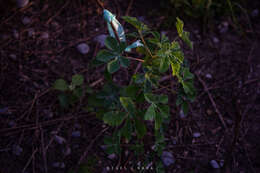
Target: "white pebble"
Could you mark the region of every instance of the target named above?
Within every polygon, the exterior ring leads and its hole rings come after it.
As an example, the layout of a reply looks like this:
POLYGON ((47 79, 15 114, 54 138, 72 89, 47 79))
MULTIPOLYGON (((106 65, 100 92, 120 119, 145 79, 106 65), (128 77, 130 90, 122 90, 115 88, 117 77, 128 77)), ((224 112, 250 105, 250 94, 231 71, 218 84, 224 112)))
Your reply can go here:
POLYGON ((45 32, 41 34, 41 38, 44 39, 48 39, 49 38, 49 34, 46 32, 45 32))
POLYGON ((207 75, 206 73, 206 78, 211 79, 212 79, 212 75, 208 73, 207 75))
POLYGON ((165 150, 162 154, 161 158, 165 166, 170 166, 170 165, 175 163, 175 159, 173 155, 172 154, 172 153, 166 151, 165 150))
POLYGON ((28 37, 32 37, 35 33, 33 28, 29 28, 28 31, 28 37))
POLYGON ((186 116, 181 108, 179 115, 180 113, 180 118, 183 118, 181 119, 186 118, 186 116))
POLYGON ((14 54, 10 54, 9 57, 14 60, 16 60, 17 56, 14 54))
POLYGON ((100 44, 101 47, 104 47, 105 45, 105 40, 108 35, 102 34, 100 35, 98 35, 98 36, 94 38, 94 41, 100 44))
POLYGON ((31 19, 29 17, 25 17, 22 19, 22 23, 25 25, 29 25, 27 24, 31 23, 31 19))
POLYGON ((214 169, 219 169, 220 167, 216 160, 212 160, 211 159, 210 164, 214 169))
POLYGON ((113 153, 113 154, 108 155, 108 158, 112 160, 116 158, 116 154, 113 153))
POLYGON ((17 30, 13 30, 13 35, 15 39, 18 39, 19 38, 19 34, 17 30))
POLYGON ((202 135, 198 132, 194 132, 193 135, 194 138, 197 138, 201 136, 202 135))
POLYGON ((16 4, 18 8, 21 8, 26 6, 29 2, 29 0, 16 0, 16 4))
POLYGON ((53 167, 58 168, 63 168, 61 169, 65 168, 65 163, 63 162, 54 162, 52 165, 53 167))
POLYGON ((55 135, 54 139, 58 144, 62 144, 66 142, 66 141, 63 137, 56 135, 55 135))
POLYGON ((67 148, 63 149, 63 152, 64 156, 67 156, 71 154, 71 148, 69 147, 65 147, 67 148))
POLYGON ((80 137, 81 136, 81 132, 79 131, 73 131, 71 135, 73 137, 80 137))
POLYGON ((213 42, 215 43, 219 43, 219 39, 217 37, 213 37, 213 42))
POLYGON ((87 54, 88 53, 90 48, 89 47, 86 43, 82 43, 77 46, 77 50, 82 54, 87 54))
POLYGON ((13 154, 17 155, 17 156, 21 155, 22 151, 23 153, 23 148, 22 148, 18 145, 14 145, 13 148, 12 152, 13 150, 13 154))

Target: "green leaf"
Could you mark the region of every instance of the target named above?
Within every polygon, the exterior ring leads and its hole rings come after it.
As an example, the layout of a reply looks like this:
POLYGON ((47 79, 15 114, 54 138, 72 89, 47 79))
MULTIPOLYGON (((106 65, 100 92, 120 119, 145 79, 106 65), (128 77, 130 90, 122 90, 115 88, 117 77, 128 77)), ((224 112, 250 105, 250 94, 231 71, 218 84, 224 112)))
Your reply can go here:
POLYGON ((67 94, 66 96, 63 92, 62 94, 58 95, 58 99, 61 107, 63 108, 67 108, 69 105, 69 100, 67 96, 67 94))
POLYGON ((194 77, 194 76, 189 70, 189 68, 184 68, 183 75, 184 80, 191 79, 195 78, 194 77))
POLYGON ((106 50, 102 50, 100 51, 99 51, 96 57, 97 59, 98 60, 102 62, 108 63, 106 62, 108 62, 117 56, 117 55, 114 54, 106 50))
POLYGON ((170 63, 167 57, 163 57, 162 59, 161 57, 160 64, 159 71, 162 73, 166 72, 168 70, 170 63))
POLYGON ((105 46, 109 49, 114 50, 114 51, 118 49, 118 45, 119 46, 117 41, 114 37, 108 36, 107 38, 106 36, 105 42, 105 46))
POLYGON ((146 25, 141 22, 136 19, 138 18, 127 16, 123 16, 122 19, 123 19, 128 23, 135 27, 136 29, 142 31, 146 31, 150 29, 146 26, 146 25))
POLYGON ((146 133, 146 127, 144 123, 140 120, 137 118, 133 119, 135 120, 135 127, 138 138, 143 138, 143 137, 146 133))
POLYGON ((190 35, 189 32, 184 31, 181 37, 184 42, 188 45, 191 50, 193 50, 193 43, 194 42, 190 41, 189 36, 190 35))
POLYGON ((134 103, 130 97, 120 97, 120 101, 125 110, 133 115, 135 112, 135 107, 134 103))
POLYGON ((179 75, 180 67, 181 67, 180 64, 175 62, 171 62, 172 74, 174 76, 178 76, 179 75))
POLYGON ((121 124, 125 118, 126 117, 126 113, 124 112, 110 111, 112 112, 109 112, 105 113, 103 119, 104 123, 105 123, 111 126, 117 126, 121 124))
POLYGON ((156 106, 153 104, 151 104, 147 110, 144 117, 145 120, 153 120, 155 118, 156 112, 155 113, 156 106))
POLYGON ((150 93, 145 93, 144 96, 147 102, 155 104, 157 103, 161 103, 165 104, 168 103, 168 96, 166 95, 157 95, 150 93))
POLYGON ((191 81, 186 81, 182 82, 182 85, 185 93, 193 95, 195 93, 195 89, 193 85, 193 82, 191 81))
POLYGON ((188 111, 188 103, 185 101, 184 101, 181 106, 182 109, 185 115, 187 115, 188 111))
POLYGON ((132 132, 133 130, 131 122, 132 121, 128 118, 125 123, 122 129, 121 128, 122 132, 122 135, 129 141, 130 141, 132 132))
POLYGON ((168 105, 161 105, 160 104, 159 109, 163 117, 164 118, 168 118, 170 114, 170 110, 168 105))
POLYGON ((119 70, 120 68, 120 66, 118 58, 113 59, 115 60, 110 61, 107 65, 108 72, 112 74, 113 73, 119 70))
POLYGON ((65 91, 69 89, 69 87, 66 81, 62 79, 57 79, 59 80, 56 80, 53 87, 54 87, 54 89, 61 91, 65 91))
POLYGON ((74 94, 72 95, 74 95, 78 98, 80 98, 84 96, 84 92, 83 88, 79 87, 79 88, 74 89, 72 93, 74 94))
POLYGON ((157 112, 155 116, 155 130, 159 130, 161 126, 162 122, 162 118, 161 114, 157 112))
POLYGON ((82 75, 76 74, 77 75, 73 75, 72 78, 72 84, 75 86, 79 86, 83 84, 84 79, 82 75))
POLYGON ((182 20, 177 17, 176 20, 177 18, 176 25, 177 31, 179 36, 182 37, 183 32, 183 28, 184 24, 182 20))
POLYGON ((128 67, 130 63, 129 59, 126 58, 122 56, 119 57, 119 58, 121 66, 125 68, 127 68, 128 67))
POLYGON ((121 95, 127 97, 136 98, 138 94, 138 92, 140 88, 138 86, 134 85, 129 85, 125 87, 124 87, 121 92, 121 95))

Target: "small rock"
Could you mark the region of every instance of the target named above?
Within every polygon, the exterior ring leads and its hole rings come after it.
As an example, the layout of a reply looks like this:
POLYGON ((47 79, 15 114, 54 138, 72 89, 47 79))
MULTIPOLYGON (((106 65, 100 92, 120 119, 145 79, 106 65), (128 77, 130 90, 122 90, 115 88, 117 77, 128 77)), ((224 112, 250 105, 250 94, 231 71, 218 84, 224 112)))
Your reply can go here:
POLYGON ((208 73, 208 75, 207 73, 205 77, 209 79, 212 79, 212 75, 208 73))
POLYGON ((52 165, 53 167, 58 168, 63 168, 61 169, 65 168, 65 163, 63 162, 54 162, 52 165))
POLYGON ((108 158, 112 160, 116 158, 116 154, 113 153, 113 154, 108 155, 108 158))
POLYGON ((213 39, 212 39, 214 43, 217 43, 215 44, 219 43, 219 39, 217 37, 213 37, 213 39))
POLYGON ((11 127, 15 127, 16 126, 16 122, 12 120, 7 124, 11 127))
POLYGON ((25 25, 29 25, 27 24, 31 23, 31 19, 29 17, 25 17, 22 19, 22 23, 25 25))
POLYGON ((26 6, 29 2, 29 0, 16 0, 16 4, 18 8, 22 8, 26 6))
POLYGON ((41 35, 41 38, 44 39, 48 39, 49 38, 49 34, 47 32, 43 32, 41 35))
MULTIPOLYGON (((14 60, 16 60, 17 56, 14 54, 10 54, 9 57, 14 60)), ((0 113, 1 113, 1 112, 0 111, 0 113)))
POLYGON ((210 164, 214 169, 219 169, 220 167, 216 160, 212 160, 211 159, 210 164))
POLYGON ((211 109, 207 109, 207 111, 206 111, 208 115, 212 115, 213 111, 211 109))
POLYGON ((100 44, 101 47, 104 47, 105 45, 105 40, 108 35, 102 34, 94 38, 94 41, 100 44))
POLYGON ((67 156, 71 154, 71 148, 69 147, 67 147, 63 149, 63 152, 64 156, 67 156))
POLYGON ((202 135, 198 132, 194 132, 193 135, 194 138, 198 138, 202 135))
POLYGON ((13 30, 13 35, 15 39, 18 39, 19 38, 19 34, 17 30, 13 30))
POLYGON ((177 143, 177 139, 176 138, 172 138, 171 142, 172 140, 172 144, 176 145, 177 143))
POLYGON ((260 10, 256 9, 252 11, 251 14, 252 17, 257 17, 259 15, 259 11, 260 10))
POLYGON ((3 107, 5 108, 0 108, 0 114, 2 114, 7 113, 8 109, 7 107, 3 107))
POLYGON ((73 131, 71 135, 73 137, 80 137, 81 136, 81 132, 79 131, 73 131))
POLYGON ((23 152, 23 148, 22 148, 18 145, 14 145, 13 148, 12 152, 13 150, 13 154, 17 155, 18 156, 23 152))
POLYGON ((58 144, 62 144, 66 142, 66 141, 63 137, 56 135, 55 135, 54 139, 58 144))
POLYGON ((82 54, 87 54, 88 53, 90 48, 89 47, 86 43, 82 43, 77 46, 77 50, 82 54))
POLYGON ((170 165, 175 163, 175 159, 173 155, 172 154, 172 153, 166 151, 165 150, 162 154, 161 158, 165 166, 170 166, 170 165))
POLYGON ((180 118, 183 118, 181 119, 186 118, 187 114, 186 116, 181 108, 179 115, 180 113, 180 118))
POLYGON ((29 28, 28 31, 28 37, 32 37, 35 33, 33 28, 29 28))

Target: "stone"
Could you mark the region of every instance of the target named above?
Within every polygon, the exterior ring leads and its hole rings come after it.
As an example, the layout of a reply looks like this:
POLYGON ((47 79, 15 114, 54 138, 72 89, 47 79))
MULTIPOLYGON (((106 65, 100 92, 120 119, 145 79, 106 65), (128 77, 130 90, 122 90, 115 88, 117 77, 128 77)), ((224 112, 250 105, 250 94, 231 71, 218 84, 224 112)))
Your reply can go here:
POLYGON ((64 156, 67 156, 71 154, 71 148, 69 147, 65 147, 67 148, 64 148, 62 152, 63 152, 64 156))
POLYGON ((194 132, 193 135, 194 138, 198 138, 202 135, 198 132, 194 132))
POLYGON ((48 39, 49 38, 49 34, 47 32, 43 32, 41 35, 41 38, 44 39, 48 39))
POLYGON ((35 33, 34 29, 33 28, 29 28, 28 31, 28 37, 32 37, 35 33))
POLYGON ((258 9, 254 9, 251 13, 252 18, 253 17, 257 17, 259 14, 259 10, 258 9))
POLYGON ((81 136, 81 132, 79 131, 73 131, 71 135, 73 137, 80 137, 81 136))
POLYGON ((184 118, 186 118, 187 114, 186 116, 181 108, 179 115, 181 116, 179 117, 183 119, 184 118))
POLYGON ((101 47, 104 47, 105 45, 105 40, 108 35, 104 34, 100 34, 102 35, 99 35, 96 37, 94 39, 95 42, 99 43, 101 47))
POLYGON ((66 141, 63 137, 56 135, 55 135, 54 139, 58 144, 62 144, 66 142, 66 141))
POLYGON ((85 43, 79 43, 81 44, 77 45, 77 49, 80 53, 84 55, 88 53, 90 49, 88 45, 85 43))
POLYGON ((209 79, 212 79, 212 75, 208 73, 208 75, 207 73, 205 77, 209 79))
MULTIPOLYGON (((18 57, 14 54, 10 54, 9 57, 14 60, 18 59, 16 58, 18 57)), ((1 112, 0 111, 0 113, 1 113, 1 112)))
POLYGON ((14 154, 18 156, 21 155, 22 151, 23 153, 23 148, 22 148, 18 145, 14 145, 12 149, 13 153, 14 154))
POLYGON ((116 154, 113 153, 113 154, 108 155, 108 158, 112 160, 116 158, 116 154))
POLYGON ((25 25, 27 25, 31 23, 31 19, 29 17, 25 17, 22 19, 22 23, 25 25))
POLYGON ((219 43, 219 39, 217 37, 213 37, 213 39, 212 39, 214 43, 217 43, 215 44, 219 43))
POLYGON ((51 165, 55 168, 63 168, 61 169, 65 168, 65 163, 63 162, 55 162, 51 165))
POLYGON ((16 4, 18 8, 22 8, 29 4, 29 0, 16 0, 16 4))
POLYGON ((17 30, 13 30, 13 36, 16 40, 17 39, 19 38, 19 34, 17 30))
POLYGON ((211 159, 210 164, 214 169, 219 169, 220 167, 217 161, 216 160, 212 160, 211 159))
POLYGON ((175 163, 175 159, 173 155, 172 154, 172 153, 165 151, 163 151, 161 158, 163 162, 164 165, 168 167, 169 166, 175 163))

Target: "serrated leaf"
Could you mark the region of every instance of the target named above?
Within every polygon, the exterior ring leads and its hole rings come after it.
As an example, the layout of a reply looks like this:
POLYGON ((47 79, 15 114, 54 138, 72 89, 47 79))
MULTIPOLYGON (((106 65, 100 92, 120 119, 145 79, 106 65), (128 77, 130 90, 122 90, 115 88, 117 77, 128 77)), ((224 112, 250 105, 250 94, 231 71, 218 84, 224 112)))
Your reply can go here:
POLYGON ((135 27, 137 30, 144 31, 149 30, 149 29, 146 25, 141 22, 136 19, 138 18, 127 16, 123 16, 122 19, 123 19, 128 23, 135 27))
POLYGON ((181 83, 183 84, 182 85, 185 93, 189 94, 194 95, 195 91, 195 89, 193 85, 193 82, 191 81, 185 81, 181 83))
POLYGON ((119 70, 120 68, 120 66, 118 58, 115 58, 115 59, 111 61, 107 64, 107 68, 108 72, 112 74, 113 73, 119 70))
POLYGON ((130 62, 130 60, 122 56, 119 57, 119 58, 121 66, 125 68, 127 68, 129 66, 130 62))
POLYGON ((137 118, 135 118, 135 127, 137 134, 138 138, 143 138, 143 137, 146 133, 146 128, 145 123, 144 123, 140 120, 137 118))
POLYGON ((177 18, 176 25, 177 31, 179 36, 182 37, 183 32, 183 28, 184 24, 182 20, 177 17, 176 20, 177 18))
POLYGON ((82 85, 84 81, 84 77, 82 75, 76 74, 77 75, 73 75, 72 78, 72 83, 74 86, 78 86, 82 85))
POLYGON ((121 124, 126 116, 126 114, 127 113, 123 112, 112 111, 110 112, 105 113, 103 119, 104 123, 105 123, 111 126, 117 126, 121 124))
POLYGON ((118 49, 118 45, 119 47, 117 40, 113 37, 109 36, 107 37, 106 37, 105 41, 105 45, 108 49, 113 50, 114 50, 114 51, 118 49))
POLYGON ((60 91, 66 91, 70 88, 69 87, 66 81, 62 79, 59 79, 55 81, 53 88, 60 91))
POLYGON ((96 57, 98 61, 104 62, 107 63, 108 62, 117 56, 118 55, 113 54, 113 53, 106 50, 103 50, 99 51, 96 57))
POLYGON ((163 57, 162 59, 161 57, 160 64, 159 71, 162 73, 166 72, 168 70, 170 63, 167 57, 163 57))
POLYGON ((153 120, 155 117, 156 113, 155 109, 156 111, 156 109, 154 104, 151 104, 147 110, 144 117, 145 120, 153 120))
POLYGON ((158 102, 161 103, 165 104, 168 103, 168 96, 166 95, 157 95, 158 99, 158 102))
POLYGON ((168 103, 168 96, 166 95, 157 95, 150 93, 145 93, 144 96, 147 102, 155 104, 157 103, 161 103, 165 104, 168 103))
POLYGON ((135 112, 135 107, 134 103, 130 97, 120 97, 120 101, 122 105, 126 111, 133 115, 135 112))
POLYGON ((80 98, 84 96, 84 92, 83 88, 79 87, 79 88, 74 89, 72 93, 74 94, 72 95, 74 95, 78 98, 80 98))

